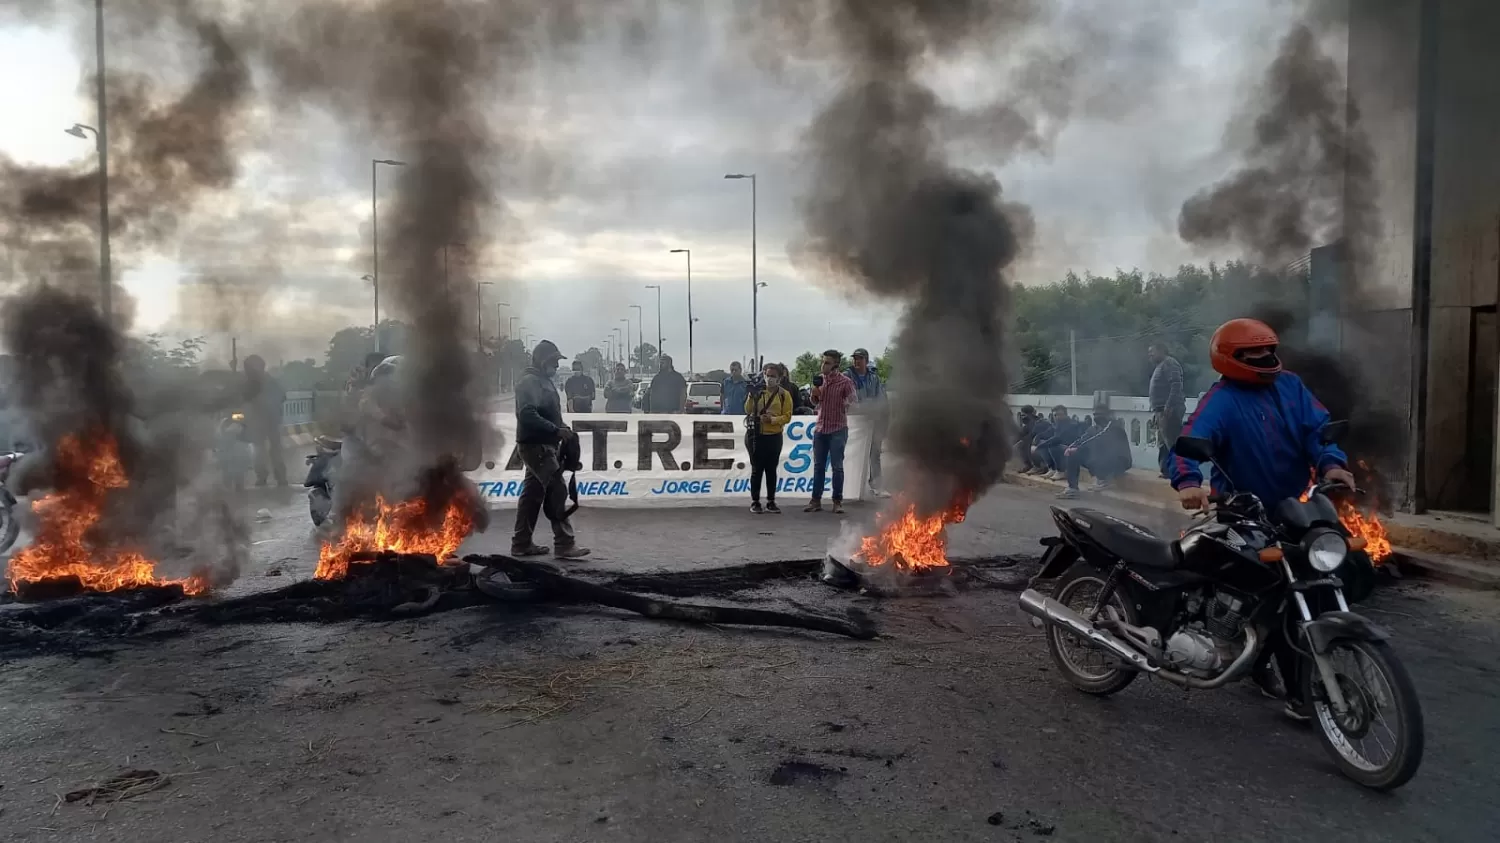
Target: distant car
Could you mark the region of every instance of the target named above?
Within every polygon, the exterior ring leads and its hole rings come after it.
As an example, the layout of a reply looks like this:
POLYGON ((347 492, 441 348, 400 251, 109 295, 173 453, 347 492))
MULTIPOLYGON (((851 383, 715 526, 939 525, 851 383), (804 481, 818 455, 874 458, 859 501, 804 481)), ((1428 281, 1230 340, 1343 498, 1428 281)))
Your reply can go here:
POLYGON ((687 384, 687 413, 708 413, 717 414, 721 412, 722 406, 722 387, 719 383, 708 381, 698 381, 687 384))

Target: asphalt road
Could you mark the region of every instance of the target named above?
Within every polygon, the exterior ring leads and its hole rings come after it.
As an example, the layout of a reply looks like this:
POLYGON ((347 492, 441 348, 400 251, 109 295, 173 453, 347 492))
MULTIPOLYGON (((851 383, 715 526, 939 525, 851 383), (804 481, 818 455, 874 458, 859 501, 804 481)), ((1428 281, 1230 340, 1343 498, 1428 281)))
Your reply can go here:
MULTIPOLYGON (((1493 797, 1500 737, 1494 712, 1500 606, 1494 596, 1417 583, 1383 590, 1366 608, 1391 630, 1422 695, 1428 726, 1427 763, 1410 786, 1395 795, 1371 795, 1339 777, 1308 729, 1283 721, 1275 706, 1242 688, 1200 694, 1142 681, 1109 701, 1084 697, 1056 678, 1039 635, 1004 591, 878 602, 790 580, 737 595, 752 605, 871 610, 884 632, 874 643, 764 630, 694 628, 582 608, 482 608, 384 624, 223 626, 191 638, 109 643, 91 656, 30 658, 0 665, 0 816, 9 840, 189 841, 338 840, 546 841, 1114 840, 1492 841, 1500 814, 1493 797), (170 773, 169 786, 114 805, 58 801, 74 788, 133 767, 170 773)), ((585 509, 576 517, 580 537, 597 551, 586 567, 621 571, 692 570, 746 561, 817 557, 838 529, 833 515, 754 516, 737 509, 647 512, 585 509)), ((254 558, 235 590, 264 589, 310 573, 316 550, 297 494, 265 489, 248 502, 272 515, 254 528, 254 558)), ((1047 497, 1032 489, 1000 488, 979 503, 951 538, 958 557, 1030 553, 1049 526, 1047 497)), ((501 548, 508 539, 503 512, 492 534, 471 539, 466 550, 501 548)), ((855 506, 851 519, 869 518, 872 508, 855 506)))

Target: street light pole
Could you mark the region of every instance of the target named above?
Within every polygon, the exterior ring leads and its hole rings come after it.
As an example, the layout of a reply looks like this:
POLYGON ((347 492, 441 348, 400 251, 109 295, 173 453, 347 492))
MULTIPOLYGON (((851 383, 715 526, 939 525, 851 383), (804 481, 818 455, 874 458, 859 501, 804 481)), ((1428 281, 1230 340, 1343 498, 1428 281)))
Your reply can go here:
POLYGON ((442 246, 444 281, 445 288, 449 281, 449 247, 453 247, 466 248, 466 243, 453 242, 451 243, 446 243, 442 246))
POLYGON ((632 365, 630 342, 630 327, 628 318, 619 320, 625 324, 624 341, 625 339, 625 351, 624 360, 628 371, 633 372, 635 371, 632 365))
MULTIPOLYGON (((629 306, 637 311, 637 345, 644 345, 643 312, 642 306, 638 305, 629 306)), ((656 353, 660 354, 660 349, 658 348, 656 353)), ((639 354, 636 355, 639 363, 639 354)))
POLYGON ((108 171, 108 139, 106 96, 106 74, 103 0, 95 0, 96 24, 96 54, 97 70, 96 87, 98 128, 96 133, 99 167, 100 217, 100 261, 101 289, 100 310, 107 324, 112 320, 112 278, 109 236, 108 171))
POLYGON ((694 364, 694 324, 695 320, 693 316, 691 294, 691 249, 673 249, 670 253, 682 253, 686 255, 687 269, 687 303, 688 323, 689 371, 696 371, 694 364))
POLYGON ((482 294, 482 288, 486 286, 492 286, 492 282, 482 281, 476 281, 475 285, 476 293, 476 352, 482 355, 483 351, 482 342, 482 313, 483 309, 482 294))
POLYGON ((662 353, 662 346, 664 342, 662 335, 661 300, 662 289, 660 285, 646 285, 646 289, 652 289, 656 290, 657 296, 658 336, 658 341, 657 348, 659 361, 662 353))
POLYGON ((375 352, 381 352, 381 340, 378 328, 379 322, 379 273, 378 250, 378 214, 377 169, 379 165, 396 166, 405 166, 405 162, 389 159, 372 159, 371 164, 372 208, 372 282, 374 289, 375 352))
MULTIPOLYGON (((68 135, 87 140, 91 132, 96 142, 96 153, 100 162, 100 281, 101 287, 100 312, 107 321, 111 316, 112 291, 110 262, 107 184, 107 151, 100 131, 87 124, 76 123, 65 131, 68 135)), ((103 108, 101 99, 100 112, 102 117, 103 108)))
MULTIPOLYGON (((516 324, 520 318, 512 315, 509 319, 509 326, 505 346, 508 355, 509 342, 513 341, 518 338, 517 333, 516 324)), ((511 385, 512 390, 514 390, 516 379, 514 368, 514 361, 512 360, 510 365, 511 385)))
POLYGON ((621 335, 620 328, 617 326, 612 328, 612 332, 615 336, 616 352, 616 360, 620 361, 623 359, 618 352, 623 347, 624 341, 621 335))
POLYGON ((757 245, 757 175, 753 174, 726 174, 725 179, 750 179, 752 187, 752 342, 755 366, 760 366, 760 357, 758 351, 758 292, 761 286, 758 282, 756 253, 757 245))

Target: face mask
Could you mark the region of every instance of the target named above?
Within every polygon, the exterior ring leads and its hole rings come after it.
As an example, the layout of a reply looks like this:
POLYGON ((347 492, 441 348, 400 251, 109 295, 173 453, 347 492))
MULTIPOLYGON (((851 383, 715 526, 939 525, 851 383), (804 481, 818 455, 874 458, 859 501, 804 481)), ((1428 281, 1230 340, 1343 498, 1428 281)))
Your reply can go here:
POLYGON ((768 386, 772 387, 776 387, 779 383, 779 378, 773 377, 768 377, 765 379, 768 386))

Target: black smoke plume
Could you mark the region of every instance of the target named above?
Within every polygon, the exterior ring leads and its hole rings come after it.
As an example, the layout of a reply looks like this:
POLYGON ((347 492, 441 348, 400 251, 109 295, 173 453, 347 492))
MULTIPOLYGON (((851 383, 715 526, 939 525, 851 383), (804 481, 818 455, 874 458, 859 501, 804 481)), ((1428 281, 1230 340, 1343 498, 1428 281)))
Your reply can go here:
MULTIPOLYGON (((531 141, 523 127, 506 121, 540 63, 554 58, 599 26, 618 23, 631 37, 645 39, 652 3, 585 4, 576 0, 502 0, 486 3, 463 0, 376 0, 370 3, 288 4, 285 22, 268 17, 262 37, 277 106, 283 110, 322 109, 353 135, 368 139, 370 155, 355 164, 367 173, 370 157, 403 161, 405 165, 384 168, 381 176, 395 187, 380 209, 380 284, 395 314, 412 326, 400 376, 406 388, 401 404, 414 453, 380 481, 388 497, 424 496, 430 512, 442 513, 461 468, 477 466, 486 429, 481 413, 472 326, 477 267, 488 263, 509 219, 504 187, 525 180, 531 141)), ((369 495, 358 493, 340 507, 360 506, 369 495)))
POLYGON ((1233 245, 1263 265, 1280 266, 1304 257, 1312 248, 1342 238, 1358 244, 1374 233, 1373 152, 1358 125, 1358 111, 1349 104, 1343 70, 1325 48, 1315 19, 1296 24, 1282 40, 1277 54, 1232 125, 1248 127, 1248 136, 1232 138, 1229 147, 1242 159, 1238 167, 1221 181, 1193 195, 1183 203, 1178 220, 1179 236, 1188 243, 1204 246, 1233 245))
MULTIPOLYGON (((104 545, 136 549, 162 560, 191 553, 193 567, 216 583, 234 578, 243 559, 245 530, 225 500, 208 490, 196 489, 208 443, 202 414, 225 406, 233 397, 191 382, 156 383, 136 365, 135 347, 122 333, 131 320, 131 303, 116 284, 112 319, 99 314, 96 297, 100 289, 97 161, 85 169, 32 167, 0 159, 0 249, 16 257, 26 285, 5 301, 4 342, 16 360, 17 401, 43 453, 29 463, 38 491, 91 482, 89 477, 68 476, 46 459, 66 437, 81 439, 89 452, 114 442, 129 485, 110 496, 97 540, 104 545)), ((185 34, 198 65, 195 75, 177 96, 161 94, 158 82, 126 65, 110 72, 105 93, 110 125, 110 234, 117 268, 135 249, 166 244, 202 195, 231 185, 237 172, 233 134, 250 89, 248 66, 225 28, 186 2, 120 4, 111 8, 153 34, 152 56, 171 50, 172 36, 185 34)), ((36 3, 35 14, 51 11, 36 3)))
MULTIPOLYGON (((811 185, 801 204, 807 239, 797 247, 803 258, 882 297, 906 306, 895 341, 899 349, 889 443, 908 465, 903 493, 926 515, 969 502, 999 481, 1009 454, 1011 424, 1001 385, 1008 383, 1003 364, 1008 293, 1004 271, 1019 255, 1032 229, 1028 212, 1004 201, 996 179, 951 165, 939 130, 954 114, 921 79, 924 60, 988 41, 1030 14, 1029 4, 981 2, 924 3, 913 0, 830 0, 796 5, 803 24, 816 19, 825 29, 843 80, 838 91, 807 131, 804 151, 811 170, 811 185), (975 383, 996 385, 994 389, 973 389, 975 383)), ((991 109, 1004 117, 1007 138, 1021 137, 1014 109, 991 109)))
MULTIPOLYGON (((1362 294, 1362 279, 1348 275, 1347 267, 1371 265, 1351 250, 1366 248, 1379 233, 1373 178, 1374 154, 1359 118, 1359 109, 1348 95, 1346 74, 1325 46, 1331 27, 1343 19, 1316 1, 1285 36, 1258 86, 1251 92, 1236 121, 1251 127, 1238 150, 1243 162, 1230 176, 1185 201, 1179 217, 1179 232, 1184 241, 1205 246, 1234 246, 1262 265, 1280 266, 1307 256, 1311 248, 1337 242, 1341 309, 1347 313, 1362 294)), ((1300 308, 1289 307, 1285 301, 1256 301, 1254 292, 1244 291, 1244 314, 1263 320, 1279 333, 1283 363, 1300 377, 1336 419, 1348 420, 1350 430, 1341 444, 1351 458, 1359 484, 1374 493, 1378 507, 1389 510, 1394 497, 1386 478, 1399 471, 1405 444, 1401 416, 1371 399, 1370 373, 1350 354, 1318 343, 1307 335, 1312 297, 1300 308)))

